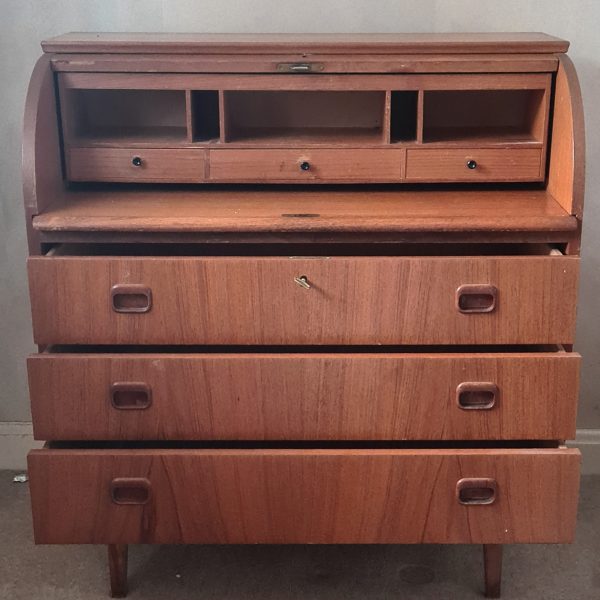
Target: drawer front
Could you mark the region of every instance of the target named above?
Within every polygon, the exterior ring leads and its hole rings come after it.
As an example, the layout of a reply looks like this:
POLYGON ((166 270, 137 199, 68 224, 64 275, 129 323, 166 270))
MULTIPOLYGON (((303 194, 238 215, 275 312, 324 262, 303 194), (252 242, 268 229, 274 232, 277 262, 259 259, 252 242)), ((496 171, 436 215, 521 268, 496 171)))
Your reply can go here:
POLYGON ((131 149, 109 148, 71 148, 68 152, 68 178, 72 181, 142 182, 172 182, 191 183, 205 181, 205 150, 183 149, 153 149, 137 148, 131 149))
POLYGON ((29 470, 36 543, 242 543, 547 543, 571 541, 574 534, 579 478, 579 452, 575 449, 515 450, 278 450, 41 450, 29 453, 29 470))
POLYGON ((29 383, 36 439, 53 440, 204 440, 327 440, 570 439, 574 437, 580 356, 566 353, 520 353, 516 354, 385 354, 381 355, 317 354, 238 354, 150 354, 32 355, 28 361, 29 383))
POLYGON ((410 181, 454 181, 458 182, 481 181, 535 181, 542 180, 544 176, 544 171, 542 163, 542 149, 478 149, 474 148, 452 149, 443 149, 415 149, 407 151, 406 179, 410 181))
POLYGON ((305 149, 301 150, 249 149, 218 149, 210 151, 210 180, 217 181, 261 182, 275 181, 299 183, 322 182, 362 182, 401 181, 403 174, 405 153, 403 149, 305 149))
POLYGON ((126 257, 35 257, 28 259, 35 342, 39 344, 491 344, 520 344, 571 343, 574 332, 578 261, 576 257, 335 257, 331 258, 225 257, 130 258, 126 257))

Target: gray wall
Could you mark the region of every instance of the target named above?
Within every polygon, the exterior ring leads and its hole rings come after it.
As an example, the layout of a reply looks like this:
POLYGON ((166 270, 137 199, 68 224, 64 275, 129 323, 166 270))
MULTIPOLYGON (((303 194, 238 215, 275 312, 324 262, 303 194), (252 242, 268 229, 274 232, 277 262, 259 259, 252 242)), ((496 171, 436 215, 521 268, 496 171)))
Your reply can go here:
POLYGON ((600 135, 600 115, 596 103, 600 103, 600 4, 595 0, 503 0, 384 0, 369 2, 362 0, 258 0, 244 2, 240 0, 129 0, 0 0, 0 106, 3 114, 0 123, 0 190, 1 210, 0 235, 0 421, 27 421, 29 417, 24 359, 27 353, 33 351, 25 270, 26 242, 20 183, 20 142, 22 113, 27 83, 35 61, 40 53, 39 40, 68 31, 177 31, 220 32, 392 32, 465 31, 544 31, 572 41, 571 55, 579 71, 586 106, 588 167, 579 324, 577 349, 585 356, 579 424, 583 428, 600 428, 600 320, 598 312, 600 293, 600 236, 594 234, 600 227, 600 135))

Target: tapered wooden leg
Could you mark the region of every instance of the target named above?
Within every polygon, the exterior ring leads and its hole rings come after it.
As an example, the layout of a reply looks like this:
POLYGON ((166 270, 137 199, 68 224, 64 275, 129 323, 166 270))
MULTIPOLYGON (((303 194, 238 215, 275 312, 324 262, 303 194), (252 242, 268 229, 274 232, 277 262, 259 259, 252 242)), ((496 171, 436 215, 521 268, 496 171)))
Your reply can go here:
POLYGON ((126 597, 128 592, 127 581, 128 547, 126 544, 110 544, 108 547, 108 554, 110 578, 110 589, 111 597, 116 598, 121 598, 126 597))
POLYGON ((485 596, 489 598, 499 598, 501 594, 501 583, 502 565, 503 547, 499 544, 488 544, 483 546, 484 562, 485 592, 485 596))

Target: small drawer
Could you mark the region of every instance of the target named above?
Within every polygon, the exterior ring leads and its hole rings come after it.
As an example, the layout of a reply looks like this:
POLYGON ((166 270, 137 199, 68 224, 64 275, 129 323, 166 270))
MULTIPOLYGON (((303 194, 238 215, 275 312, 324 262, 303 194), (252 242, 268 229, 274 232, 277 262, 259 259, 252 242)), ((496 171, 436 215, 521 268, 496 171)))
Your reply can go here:
POLYGON ((191 183, 204 181, 205 157, 204 150, 198 149, 94 148, 77 147, 69 149, 67 155, 68 180, 74 181, 139 182, 156 182, 191 183))
POLYGON ((543 179, 544 173, 542 162, 542 149, 531 148, 527 149, 499 148, 480 149, 474 148, 446 149, 439 148, 435 149, 422 148, 407 150, 406 181, 457 182, 484 181, 502 182, 519 181, 537 181, 543 179))
POLYGON ((580 355, 561 351, 497 353, 409 353, 367 354, 327 353, 303 354, 250 354, 112 353, 43 353, 28 357, 29 382, 35 438, 44 440, 166 440, 471 440, 570 439, 574 437, 580 355))
POLYGON ((566 256, 336 257, 101 257, 53 256, 28 259, 35 343, 41 344, 254 344, 258 345, 379 344, 397 345, 498 344, 567 344, 573 341, 579 258, 566 256))
POLYGON ((45 449, 31 451, 28 459, 35 539, 36 543, 164 543, 270 544, 343 543, 485 543, 490 544, 571 542, 575 531, 580 457, 577 449, 339 449, 331 450, 285 449, 108 449, 45 449))
POLYGON ((388 182, 399 181, 403 178, 404 156, 404 149, 359 149, 314 149, 298 150, 280 149, 216 149, 210 151, 210 180, 216 181, 263 182, 274 181, 296 183, 339 182, 388 182))

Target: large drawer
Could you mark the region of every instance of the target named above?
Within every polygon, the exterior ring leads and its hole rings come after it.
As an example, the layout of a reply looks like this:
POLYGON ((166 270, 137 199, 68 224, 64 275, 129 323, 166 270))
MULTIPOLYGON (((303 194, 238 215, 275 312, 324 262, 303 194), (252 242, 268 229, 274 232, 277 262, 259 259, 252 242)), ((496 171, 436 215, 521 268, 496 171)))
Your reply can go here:
POLYGON ((499 182, 506 181, 538 181, 543 179, 544 171, 542 160, 543 152, 541 148, 519 149, 510 148, 482 149, 474 148, 442 149, 423 149, 407 150, 406 181, 447 181, 466 182, 489 181, 499 182))
POLYGON ((36 543, 496 543, 569 542, 573 539, 576 515, 580 458, 577 449, 369 450, 205 450, 192 449, 98 450, 41 450, 29 453, 29 470, 36 543))
POLYGON ((301 150, 281 149, 215 149, 210 151, 210 179, 216 181, 260 182, 273 181, 301 183, 320 182, 398 182, 403 178, 405 153, 404 149, 355 149, 305 149, 301 150))
POLYGON ((170 354, 153 352, 142 354, 36 354, 27 360, 35 439, 56 440, 204 440, 343 440, 397 440, 570 439, 574 437, 580 356, 566 352, 373 354, 170 354))
POLYGON ((193 149, 105 148, 86 148, 78 147, 69 149, 67 155, 68 178, 72 181, 125 182, 155 183, 166 182, 197 183, 205 180, 205 150, 193 149))
POLYGON ((573 342, 578 269, 578 258, 560 256, 448 257, 181 257, 52 257, 30 257, 29 269, 34 335, 37 344, 513 344, 548 344, 573 342))

